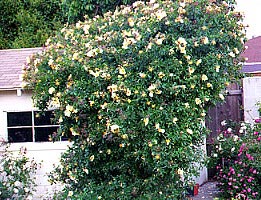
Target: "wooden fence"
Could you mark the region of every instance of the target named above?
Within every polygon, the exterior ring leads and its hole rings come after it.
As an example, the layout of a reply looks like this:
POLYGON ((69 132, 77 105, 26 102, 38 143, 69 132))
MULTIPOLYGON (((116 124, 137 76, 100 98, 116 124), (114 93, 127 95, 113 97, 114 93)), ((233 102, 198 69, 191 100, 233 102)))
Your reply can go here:
MULTIPOLYGON (((224 120, 231 120, 237 122, 243 121, 244 115, 243 110, 242 95, 242 91, 239 85, 238 84, 234 84, 229 87, 227 96, 224 103, 221 103, 210 109, 207 116, 206 123, 207 128, 210 129, 210 133, 207 138, 207 154, 210 155, 213 147, 212 144, 214 138, 216 138, 221 128, 221 122, 224 120)), ((208 169, 208 174, 209 178, 213 177, 215 173, 215 169, 208 169)))

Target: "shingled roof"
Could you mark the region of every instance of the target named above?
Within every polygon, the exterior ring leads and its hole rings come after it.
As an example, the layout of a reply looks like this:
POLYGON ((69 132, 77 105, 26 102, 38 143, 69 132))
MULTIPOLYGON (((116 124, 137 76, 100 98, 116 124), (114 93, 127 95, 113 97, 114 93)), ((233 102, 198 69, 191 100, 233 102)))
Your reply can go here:
POLYGON ((242 71, 246 73, 248 73, 257 74, 261 72, 261 36, 250 39, 246 42, 245 46, 247 46, 248 47, 242 55, 242 56, 247 58, 247 60, 243 67, 242 71))
MULTIPOLYGON (((42 50, 42 48, 27 48, 23 49, 16 49, 4 50, 0 50, 0 90, 9 90, 21 88, 22 79, 21 81, 20 76, 22 73, 22 69, 21 71, 22 66, 26 61, 26 57, 27 57, 42 50)), ((243 56, 248 58, 248 59, 243 67, 242 71, 248 73, 256 73, 261 72, 261 36, 247 40, 246 45, 248 47, 242 55, 243 56)))
POLYGON ((245 46, 247 46, 248 47, 242 55, 243 56, 247 58, 248 58, 247 63, 254 63, 261 62, 261 36, 257 37, 251 39, 246 42, 245 46))
POLYGON ((4 50, 0 50, 0 90, 9 90, 21 88, 21 85, 22 81, 20 77, 22 73, 22 65, 26 62, 26 58, 34 53, 40 52, 43 48, 26 48, 24 49, 16 49, 4 50))

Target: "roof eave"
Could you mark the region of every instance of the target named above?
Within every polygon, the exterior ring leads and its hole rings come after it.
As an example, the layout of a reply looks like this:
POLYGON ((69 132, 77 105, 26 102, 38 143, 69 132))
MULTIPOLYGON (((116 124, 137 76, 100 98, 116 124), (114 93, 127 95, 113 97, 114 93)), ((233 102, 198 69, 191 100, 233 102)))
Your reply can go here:
POLYGON ((0 87, 0 91, 14 91, 20 89, 24 89, 21 87, 2 87, 1 89, 0 87))

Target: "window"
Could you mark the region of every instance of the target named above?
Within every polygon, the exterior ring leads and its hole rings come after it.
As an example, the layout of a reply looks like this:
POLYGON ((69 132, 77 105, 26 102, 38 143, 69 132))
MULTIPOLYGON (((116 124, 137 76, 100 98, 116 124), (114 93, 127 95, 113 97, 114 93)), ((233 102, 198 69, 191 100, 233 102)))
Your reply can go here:
POLYGON ((59 125, 53 123, 54 115, 53 116, 53 111, 47 111, 42 114, 41 115, 39 111, 28 111, 24 112, 8 112, 7 115, 7 123, 8 137, 8 141, 13 143, 20 142, 42 142, 49 141, 49 137, 55 132, 57 132, 59 125))

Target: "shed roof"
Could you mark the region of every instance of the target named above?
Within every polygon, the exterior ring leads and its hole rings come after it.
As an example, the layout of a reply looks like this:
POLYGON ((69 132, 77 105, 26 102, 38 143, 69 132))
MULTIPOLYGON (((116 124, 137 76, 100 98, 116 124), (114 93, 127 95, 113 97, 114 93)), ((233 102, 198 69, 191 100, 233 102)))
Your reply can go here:
POLYGON ((21 85, 22 81, 20 77, 22 73, 22 65, 26 63, 26 58, 34 53, 40 52, 43 48, 26 48, 22 49, 16 49, 4 50, 0 50, 0 90, 10 90, 14 89, 21 88, 21 85))
POLYGON ((261 36, 250 39, 246 42, 245 46, 249 47, 245 50, 245 52, 241 54, 242 56, 247 58, 247 59, 242 69, 243 72, 252 74, 259 75, 261 71, 261 36))
MULTIPOLYGON (((43 50, 42 48, 26 48, 22 49, 16 49, 4 50, 0 50, 0 90, 10 90, 14 89, 21 88, 22 81, 20 77, 22 73, 21 67, 26 61, 26 57, 43 50)), ((248 47, 242 55, 243 56, 248 58, 248 59, 243 67, 242 71, 248 73, 254 73, 261 72, 261 36, 250 39, 244 44, 248 47)))
POLYGON ((250 39, 246 42, 245 46, 247 46, 248 47, 242 55, 242 56, 247 58, 246 64, 247 63, 261 63, 261 36, 250 39))

